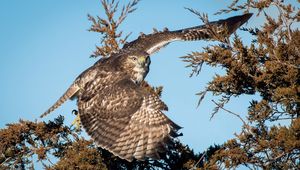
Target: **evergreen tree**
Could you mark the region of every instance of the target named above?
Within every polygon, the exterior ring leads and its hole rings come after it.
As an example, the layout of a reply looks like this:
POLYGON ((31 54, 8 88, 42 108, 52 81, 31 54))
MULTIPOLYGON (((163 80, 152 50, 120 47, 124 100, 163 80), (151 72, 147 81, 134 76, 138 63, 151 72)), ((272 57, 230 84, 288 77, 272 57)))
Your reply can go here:
MULTIPOLYGON (((6 128, 0 130, 0 169, 34 169, 36 159, 47 169, 234 169, 240 166, 244 166, 250 169, 300 169, 300 78, 299 74, 300 62, 300 32, 298 28, 300 19, 300 10, 290 4, 280 0, 251 0, 245 1, 235 0, 228 8, 221 10, 216 14, 228 13, 233 11, 256 12, 256 14, 265 16, 265 22, 262 27, 254 28, 243 28, 252 39, 251 44, 245 44, 243 40, 236 35, 231 41, 221 34, 215 31, 213 27, 211 29, 219 43, 218 45, 209 45, 201 51, 197 51, 182 57, 183 61, 188 63, 188 66, 192 68, 192 76, 201 75, 201 68, 203 64, 213 67, 222 67, 225 71, 225 75, 216 75, 203 91, 199 93, 200 99, 199 103, 204 100, 207 93, 212 93, 218 100, 211 101, 216 105, 212 117, 221 109, 238 118, 242 121, 241 132, 223 144, 212 146, 202 153, 195 153, 187 146, 177 141, 173 141, 169 151, 160 155, 162 160, 151 160, 127 162, 94 145, 91 141, 86 140, 81 137, 79 128, 69 127, 63 124, 64 118, 60 116, 50 122, 36 122, 20 120, 18 123, 8 124, 6 128), (252 95, 260 96, 259 99, 250 101, 246 118, 239 113, 235 113, 225 108, 230 99, 241 95, 252 95), (275 6, 278 11, 278 16, 270 16, 264 11, 275 6), (285 125, 279 125, 283 120, 285 125), (54 156, 58 161, 53 161, 54 156)), ((126 43, 128 35, 124 36, 118 28, 129 14, 135 10, 138 0, 133 0, 121 10, 120 14, 117 18, 118 2, 102 0, 102 6, 106 13, 106 18, 87 16, 92 23, 90 31, 99 33, 102 39, 101 46, 98 46, 92 56, 96 57, 100 56, 107 57, 126 43)), ((163 89, 150 87, 145 81, 144 86, 160 95, 163 89)), ((199 16, 204 22, 208 21, 207 16, 201 14, 195 10, 188 9, 199 16)))

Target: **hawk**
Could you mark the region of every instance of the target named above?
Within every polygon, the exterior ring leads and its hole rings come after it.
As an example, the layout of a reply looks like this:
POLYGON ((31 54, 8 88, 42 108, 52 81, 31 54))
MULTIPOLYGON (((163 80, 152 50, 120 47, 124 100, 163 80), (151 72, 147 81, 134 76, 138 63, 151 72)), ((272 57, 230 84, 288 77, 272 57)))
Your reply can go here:
POLYGON ((122 49, 107 58, 101 58, 92 66, 79 75, 65 93, 58 99, 56 103, 40 116, 42 117, 48 114, 57 108, 67 100, 77 98, 78 110, 81 122, 86 132, 95 142, 99 146, 109 151, 119 157, 128 161, 132 161, 133 159, 142 160, 146 158, 159 159, 159 152, 166 150, 170 140, 178 136, 177 132, 181 127, 169 119, 162 111, 167 111, 167 106, 163 103, 155 92, 145 88, 142 84, 143 81, 149 71, 150 61, 150 55, 156 52, 161 48, 173 41, 179 40, 188 41, 206 39, 212 39, 213 36, 209 30, 208 25, 216 26, 217 31, 227 31, 228 35, 232 33, 250 18, 253 14, 246 14, 225 19, 213 22, 204 25, 173 31, 165 30, 161 32, 156 32, 152 34, 139 36, 136 40, 124 45, 122 49))

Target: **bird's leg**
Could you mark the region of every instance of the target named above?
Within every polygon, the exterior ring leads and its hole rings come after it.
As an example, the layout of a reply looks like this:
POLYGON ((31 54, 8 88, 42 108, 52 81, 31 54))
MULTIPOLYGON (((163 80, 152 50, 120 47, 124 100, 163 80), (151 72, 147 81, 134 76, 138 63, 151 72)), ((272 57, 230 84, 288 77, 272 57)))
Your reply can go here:
POLYGON ((72 126, 75 126, 75 130, 78 131, 80 131, 81 125, 80 117, 77 110, 74 109, 72 112, 75 116, 76 114, 76 117, 72 123, 72 126))

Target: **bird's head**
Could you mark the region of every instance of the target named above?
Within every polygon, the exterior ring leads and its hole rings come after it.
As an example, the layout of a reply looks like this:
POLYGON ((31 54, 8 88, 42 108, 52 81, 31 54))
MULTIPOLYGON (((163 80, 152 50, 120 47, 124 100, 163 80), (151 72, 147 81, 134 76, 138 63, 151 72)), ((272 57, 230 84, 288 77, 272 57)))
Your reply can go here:
POLYGON ((144 52, 138 52, 136 53, 131 53, 125 56, 127 57, 124 58, 123 64, 122 64, 124 69, 130 77, 135 83, 140 83, 146 76, 149 71, 149 66, 151 62, 148 54, 144 52))

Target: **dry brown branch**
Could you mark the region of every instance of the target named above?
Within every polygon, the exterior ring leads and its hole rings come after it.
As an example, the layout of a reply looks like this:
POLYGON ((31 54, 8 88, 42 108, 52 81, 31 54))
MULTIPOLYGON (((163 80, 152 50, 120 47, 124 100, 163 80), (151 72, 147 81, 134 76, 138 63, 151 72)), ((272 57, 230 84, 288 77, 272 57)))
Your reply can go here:
POLYGON ((224 107, 224 106, 218 103, 213 100, 211 101, 219 108, 227 112, 228 113, 233 115, 239 119, 240 119, 247 131, 247 132, 252 133, 251 131, 251 127, 249 125, 240 115, 229 110, 225 108, 224 107))
POLYGON ((101 2, 103 7, 105 11, 106 18, 104 18, 97 16, 96 18, 90 15, 88 15, 88 19, 92 22, 92 27, 88 30, 91 31, 96 32, 101 34, 101 41, 99 46, 96 46, 96 51, 90 56, 95 57, 101 56, 104 57, 109 57, 111 54, 116 52, 121 48, 120 45, 125 44, 128 37, 129 37, 130 33, 125 36, 123 36, 123 32, 118 30, 119 27, 123 22, 128 15, 129 14, 136 10, 136 5, 138 4, 139 0, 133 0, 126 5, 123 6, 120 14, 117 18, 117 13, 119 5, 119 1, 115 1, 103 0, 101 2))

